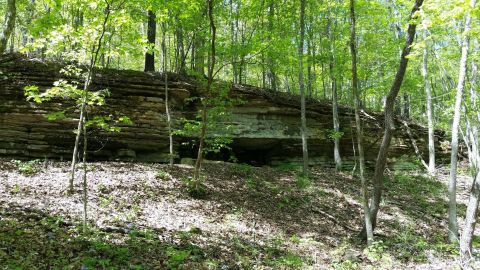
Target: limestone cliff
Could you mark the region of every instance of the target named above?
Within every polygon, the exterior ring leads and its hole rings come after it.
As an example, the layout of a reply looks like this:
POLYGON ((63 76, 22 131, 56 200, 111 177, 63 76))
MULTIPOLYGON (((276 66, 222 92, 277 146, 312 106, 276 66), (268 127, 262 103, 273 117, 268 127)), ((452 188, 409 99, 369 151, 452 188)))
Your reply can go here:
MULTIPOLYGON (((0 55, 0 156, 16 158, 70 158, 74 137, 73 131, 76 127, 75 114, 71 114, 65 121, 48 121, 45 116, 54 109, 67 106, 66 101, 56 101, 40 104, 26 101, 23 88, 28 85, 36 85, 43 89, 52 86, 53 82, 61 78, 61 64, 30 59, 18 54, 0 55)), ((135 71, 109 70, 98 70, 93 81, 93 89, 109 88, 111 95, 107 100, 107 104, 100 109, 103 113, 130 116, 134 125, 122 127, 121 133, 108 133, 91 130, 90 158, 110 160, 135 160, 157 162, 166 162, 168 155, 168 141, 164 103, 164 88, 163 77, 159 74, 151 74, 135 71)), ((248 86, 233 85, 231 89, 231 95, 242 98, 245 102, 232 108, 228 124, 232 126, 231 135, 233 139, 232 151, 240 161, 267 164, 289 161, 297 161, 301 159, 301 144, 299 124, 300 115, 298 97, 248 86)), ((333 143, 328 135, 333 126, 331 108, 330 104, 308 99, 307 104, 307 121, 309 132, 309 150, 312 163, 328 165, 333 162, 333 143)), ((170 73, 168 82, 174 119, 194 117, 198 104, 187 103, 185 98, 201 95, 201 89, 195 81, 190 78, 181 78, 170 73)), ((381 140, 383 120, 380 114, 370 113, 364 115, 366 160, 374 161, 381 140)), ((355 128, 353 110, 343 106, 339 111, 343 135, 341 139, 341 154, 346 163, 351 165, 354 159, 353 145, 355 128)), ((390 151, 392 157, 407 154, 414 155, 409 138, 400 124, 397 129, 390 151)), ((426 152, 426 129, 418 125, 410 124, 414 136, 421 151, 426 152)), ((192 157, 195 151, 194 147, 185 147, 180 143, 191 139, 176 136, 175 147, 178 157, 192 157)), ((443 138, 442 132, 436 132, 437 146, 443 138)), ((180 128, 180 121, 175 121, 175 127, 180 128)))

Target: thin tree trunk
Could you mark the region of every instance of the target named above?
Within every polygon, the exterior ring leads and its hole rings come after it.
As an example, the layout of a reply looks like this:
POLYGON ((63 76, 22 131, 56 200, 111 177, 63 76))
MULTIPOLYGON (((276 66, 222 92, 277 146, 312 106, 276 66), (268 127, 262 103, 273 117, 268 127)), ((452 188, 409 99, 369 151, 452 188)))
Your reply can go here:
POLYGON ((86 130, 86 117, 83 117, 82 124, 84 142, 83 147, 83 232, 86 233, 87 227, 87 208, 88 200, 87 181, 87 139, 88 141, 87 135, 88 137, 86 130))
POLYGON ((352 60, 352 88, 355 110, 355 119, 357 135, 358 158, 359 164, 361 184, 361 189, 363 201, 364 219, 366 229, 367 245, 373 244, 373 232, 370 214, 369 200, 368 193, 367 182, 365 178, 365 165, 363 143, 363 134, 362 123, 360 117, 360 94, 358 90, 357 63, 356 33, 355 3, 355 0, 350 0, 350 25, 351 29, 350 44, 350 48, 352 60))
POLYGON ((419 149, 416 143, 416 141, 407 122, 403 120, 401 120, 401 121, 404 126, 408 136, 411 142, 413 149, 414 147, 414 152, 421 163, 424 167, 424 168, 428 170, 428 166, 426 162, 424 161, 419 149))
POLYGON ((16 1, 14 0, 7 0, 7 6, 4 24, 4 28, 2 32, 0 32, 0 54, 2 54, 6 51, 8 41, 13 32, 15 26, 16 14, 16 1))
MULTIPOLYGON (((476 222, 478 214, 478 209, 480 197, 480 172, 477 172, 474 178, 469 200, 466 212, 466 216, 464 228, 461 236, 460 243, 460 249, 461 261, 464 268, 462 269, 466 269, 472 257, 472 239, 474 234, 476 222)), ((479 153, 473 153, 477 155, 479 153)))
MULTIPOLYGON (((207 98, 210 93, 213 82, 214 71, 216 58, 216 49, 215 45, 216 39, 216 29, 213 12, 214 4, 214 0, 208 0, 208 15, 210 24, 211 38, 211 49, 208 70, 208 78, 206 92, 207 98)), ((207 126, 207 108, 206 103, 204 100, 202 103, 203 107, 201 117, 202 118, 201 129, 201 133, 199 139, 199 146, 196 163, 195 164, 194 175, 193 179, 195 184, 195 189, 199 192, 200 184, 200 179, 199 175, 202 163, 203 163, 203 155, 205 139, 206 132, 207 126)))
POLYGON ((299 81, 301 104, 301 134, 302 142, 303 164, 303 175, 306 176, 308 175, 308 155, 307 132, 306 116, 305 99, 305 89, 303 69, 304 35, 305 37, 305 0, 301 0, 300 15, 300 40, 298 49, 299 65, 299 81))
MULTIPOLYGON (((148 42, 150 46, 155 45, 156 29, 156 18, 155 14, 152 10, 148 10, 148 17, 147 32, 147 36, 148 42)), ((146 52, 145 57, 145 64, 144 71, 147 72, 154 72, 155 70, 155 65, 154 54, 153 50, 149 50, 146 52)))
MULTIPOLYGON (((457 167, 458 143, 458 138, 461 113, 462 97, 465 83, 467 66, 468 55, 470 39, 469 34, 471 20, 470 11, 467 11, 465 19, 464 34, 462 45, 462 52, 460 61, 459 74, 457 88, 456 98, 452 128, 451 151, 451 157, 450 178, 448 188, 449 205, 448 212, 448 235, 450 243, 454 243, 458 241, 458 229, 456 201, 456 189, 457 167)), ((470 0, 470 7, 474 8, 477 0, 470 0)))
POLYGON ((312 42, 310 38, 308 38, 307 43, 307 54, 308 58, 307 65, 307 81, 308 79, 307 88, 308 97, 312 97, 313 90, 312 81, 312 66, 311 61, 312 57, 311 56, 312 52, 311 45, 312 42))
MULTIPOLYGON (((269 71, 268 76, 270 81, 270 85, 271 89, 276 90, 277 90, 278 87, 277 82, 277 78, 274 66, 274 62, 272 53, 271 48, 267 54, 268 58, 267 62, 269 71)), ((272 40, 271 36, 273 35, 274 27, 274 22, 273 22, 275 14, 275 0, 270 0, 269 5, 268 24, 269 32, 268 37, 268 41, 270 44, 272 40)))
POLYGON ((404 93, 403 98, 403 109, 402 116, 407 119, 410 118, 410 99, 408 93, 404 93))
MULTIPOLYGON (((399 66, 390 90, 387 96, 385 104, 385 128, 383 138, 377 157, 373 179, 374 186, 372 200, 370 208, 371 208, 372 229, 375 229, 383 188, 383 179, 387 156, 393 132, 395 128, 393 115, 394 111, 394 105, 404 78, 409 59, 408 58, 415 35, 416 31, 416 24, 411 20, 413 16, 420 8, 423 3, 423 0, 416 0, 410 14, 408 30, 407 31, 407 36, 405 44, 401 54, 399 66)), ((365 223, 360 235, 362 238, 366 238, 365 223)))
POLYGON ((92 50, 92 54, 90 58, 90 63, 88 69, 87 75, 84 83, 82 103, 80 109, 80 115, 75 142, 73 154, 72 158, 71 171, 71 176, 69 186, 69 193, 73 195, 74 189, 74 182, 76 165, 79 146, 80 138, 83 129, 83 125, 85 118, 85 113, 87 102, 88 90, 94 75, 94 68, 97 62, 101 47, 104 36, 106 31, 106 27, 110 14, 110 6, 108 3, 105 9, 106 14, 103 22, 101 35, 98 40, 98 43, 93 45, 92 50))
POLYGON ((194 45, 195 51, 195 60, 194 58, 195 66, 195 70, 198 74, 203 75, 204 75, 205 60, 205 54, 203 51, 204 38, 201 35, 201 33, 195 35, 194 45))
POLYGON ((231 41, 232 47, 235 49, 232 51, 231 60, 233 81, 235 84, 238 83, 237 66, 237 62, 236 64, 237 59, 236 55, 237 37, 236 26, 235 22, 236 19, 237 21, 239 17, 234 15, 233 2, 235 0, 230 0, 230 15, 232 19, 231 18, 231 41), (235 17, 235 19, 233 19, 235 17))
POLYGON ((173 148, 173 139, 171 127, 171 117, 169 105, 168 79, 167 66, 166 68, 167 62, 166 39, 166 23, 162 21, 162 45, 161 43, 162 49, 163 58, 162 61, 162 67, 164 75, 165 93, 165 109, 167 120, 167 125, 169 137, 169 166, 173 166, 174 159, 173 148))
MULTIPOLYGON (((425 45, 423 55, 422 74, 424 81, 424 86, 426 94, 427 102, 427 108, 428 134, 428 142, 429 156, 428 171, 430 175, 435 175, 435 161, 434 128, 433 111, 432 96, 430 84, 428 77, 428 47, 426 43, 425 45)), ((423 33, 423 38, 425 43, 427 42, 427 33, 426 29, 423 33)))
MULTIPOLYGON (((186 66, 185 62, 186 58, 185 54, 184 37, 182 25, 179 23, 176 27, 177 45, 179 56, 179 63, 177 72, 180 74, 186 74, 186 70, 185 68, 186 66)), ((177 15, 177 21, 180 22, 180 21, 177 15)))
POLYGON ((69 186, 69 194, 73 194, 74 192, 74 183, 76 167, 78 153, 80 138, 83 128, 83 121, 85 112, 86 104, 86 93, 87 93, 90 82, 90 78, 88 75, 84 85, 82 103, 80 110, 80 116, 77 128, 77 130, 72 158, 71 171, 69 186))
MULTIPOLYGON (((334 39, 334 27, 330 26, 330 39, 331 43, 330 48, 331 52, 330 61, 330 73, 332 89, 332 111, 333 115, 334 137, 334 155, 335 167, 337 171, 341 171, 342 163, 340 152, 340 136, 339 138, 340 125, 338 113, 338 109, 337 86, 337 80, 336 75, 334 70, 335 60, 335 55, 334 46, 335 48, 334 39)), ((331 24, 335 24, 332 21, 331 24)))
MULTIPOLYGON (((478 213, 478 209, 480 197, 480 151, 478 143, 478 136, 480 120, 480 112, 477 111, 472 114, 473 118, 467 126, 467 138, 468 136, 467 146, 470 145, 469 149, 470 165, 473 170, 473 182, 465 216, 465 223, 460 240, 460 253, 462 266, 465 268, 469 267, 470 260, 472 257, 472 240, 475 229, 478 213)), ((470 88, 471 104, 473 108, 477 108, 477 98, 478 94, 476 90, 476 82, 478 69, 476 61, 472 59, 472 66, 470 84, 470 88)), ((478 43, 476 40, 473 53, 475 56, 478 52, 478 43)))

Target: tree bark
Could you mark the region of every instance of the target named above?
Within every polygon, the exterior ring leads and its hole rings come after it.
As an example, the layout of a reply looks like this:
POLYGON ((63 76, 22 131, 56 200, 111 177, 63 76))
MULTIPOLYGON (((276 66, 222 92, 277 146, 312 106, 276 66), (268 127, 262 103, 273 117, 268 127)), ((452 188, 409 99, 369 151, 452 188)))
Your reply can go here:
MULTIPOLYGON (((468 204, 465 216, 465 223, 460 240, 460 251, 462 267, 467 268, 469 267, 470 260, 472 257, 472 240, 475 230, 478 213, 478 209, 480 197, 480 151, 478 141, 480 118, 480 112, 476 111, 472 112, 473 119, 467 123, 467 138, 468 136, 467 146, 469 146, 469 152, 470 166, 473 170, 473 181, 468 204)), ((476 61, 472 60, 472 66, 470 84, 471 107, 477 108, 477 100, 478 94, 475 87, 477 82, 476 83, 478 69, 476 61)), ((475 42, 474 51, 475 56, 478 51, 478 42, 475 42)))
MULTIPOLYGON (((274 61, 272 53, 272 49, 270 49, 267 54, 268 58, 267 62, 268 66, 268 75, 271 89, 276 90, 277 90, 277 78, 274 66, 274 61)), ((271 37, 273 33, 274 29, 274 25, 275 9, 275 0, 270 0, 269 4, 268 25, 269 30, 268 39, 269 43, 273 42, 271 37)))
POLYGON ((427 36, 427 32, 425 29, 423 33, 423 37, 425 44, 423 55, 422 70, 422 74, 424 81, 424 86, 426 94, 427 102, 427 108, 428 134, 428 144, 429 156, 428 171, 430 175, 435 175, 435 155, 434 128, 433 111, 432 96, 430 84, 428 77, 428 55, 427 36))
MULTIPOLYGON (((154 47, 155 45, 156 31, 156 18, 155 14, 152 10, 148 10, 148 14, 147 33, 147 37, 149 45, 154 47)), ((145 62, 144 71, 147 72, 154 72, 155 70, 155 62, 153 49, 152 51, 151 48, 146 52, 145 57, 145 62)))
POLYGON ((6 51, 8 41, 12 34, 15 26, 16 14, 16 1, 14 0, 7 0, 6 14, 5 17, 4 28, 2 32, 0 32, 0 54, 2 54, 6 51))
POLYGON ((84 142, 83 145, 83 232, 86 233, 88 224, 87 217, 88 196, 87 179, 87 145, 88 139, 86 129, 86 117, 83 117, 82 123, 83 135, 84 142))
MULTIPOLYGON (((449 205, 448 212, 448 233, 449 241, 452 243, 458 242, 458 229, 456 201, 456 188, 457 168, 458 142, 461 111, 462 99, 466 76, 469 47, 470 39, 469 34, 471 18, 469 9, 466 13, 465 18, 464 35, 462 43, 462 50, 460 62, 458 82, 457 85, 456 98, 454 110, 454 115, 452 127, 451 152, 451 157, 450 178, 448 188, 449 205)), ((470 0, 470 8, 474 8, 477 0, 470 0)))
POLYGON ((169 105, 168 79, 167 66, 166 68, 167 62, 166 37, 166 23, 162 21, 162 45, 161 43, 163 57, 162 58, 162 67, 164 75, 165 93, 165 109, 167 120, 167 126, 169 137, 169 166, 173 166, 174 161, 173 144, 173 139, 171 125, 171 117, 169 105))
POLYGON ((352 63, 352 89, 354 101, 355 113, 355 119, 357 135, 358 158, 359 164, 362 197, 363 199, 364 219, 366 231, 367 245, 373 244, 373 232, 371 220, 368 193, 367 182, 365 178, 365 164, 363 144, 363 131, 360 116, 360 95, 358 89, 357 64, 356 34, 355 2, 355 0, 350 0, 350 27, 351 31, 350 40, 350 47, 352 63))
POLYGON ((304 48, 305 26, 305 0, 301 0, 300 15, 300 37, 298 50, 299 64, 299 85, 300 89, 301 109, 301 132, 302 142, 303 164, 303 175, 306 176, 308 175, 308 154, 307 131, 306 117, 305 98, 305 87, 303 69, 303 58, 304 48))
POLYGON ((105 17, 102 26, 101 34, 98 40, 97 44, 93 44, 92 50, 92 54, 90 57, 90 61, 86 78, 84 84, 82 95, 83 95, 82 101, 80 109, 80 116, 77 131, 73 154, 72 158, 71 171, 71 176, 69 186, 69 193, 73 195, 74 189, 74 185, 75 171, 76 165, 79 146, 80 136, 84 128, 85 117, 86 111, 87 99, 89 88, 94 76, 94 68, 97 62, 101 47, 103 39, 105 35, 107 23, 109 19, 111 10, 109 3, 105 9, 105 17))
POLYGON ((186 66, 185 61, 186 61, 184 41, 184 37, 182 25, 180 24, 180 20, 177 15, 177 19, 178 25, 176 25, 177 46, 178 50, 179 57, 177 73, 182 74, 186 74, 186 66))
MULTIPOLYGON (((211 91, 211 87, 213 83, 214 72, 216 57, 216 28, 215 24, 213 11, 214 5, 214 0, 208 0, 208 15, 210 24, 211 38, 211 47, 209 63, 208 70, 208 78, 206 92, 207 98, 211 91)), ((195 189, 198 191, 200 187, 200 177, 199 173, 203 162, 203 155, 204 147, 207 125, 207 107, 204 100, 201 117, 202 118, 201 129, 201 133, 199 139, 199 146, 196 163, 195 164, 194 175, 193 179, 195 184, 195 189)))
POLYGON ((312 48, 312 42, 310 38, 310 35, 307 36, 309 37, 307 40, 307 54, 308 58, 307 65, 307 81, 308 79, 307 88, 307 93, 308 97, 312 97, 313 90, 312 75, 312 65, 311 61, 312 57, 311 58, 312 51, 311 46, 312 48))
POLYGON ((235 84, 238 83, 237 66, 236 62, 237 60, 236 54, 237 38, 237 34, 235 21, 233 18, 236 18, 236 21, 238 16, 235 15, 233 7, 233 1, 235 0, 230 0, 230 15, 232 19, 231 20, 230 24, 231 30, 231 43, 234 50, 232 50, 231 60, 232 70, 233 81, 235 84))
POLYGON ((197 33, 195 36, 194 42, 195 54, 195 60, 194 58, 195 66, 195 70, 198 74, 203 75, 204 75, 205 61, 205 55, 203 46, 205 41, 202 35, 202 33, 197 33))
MULTIPOLYGON (((383 179, 387 156, 394 129, 394 105, 402 84, 406 71, 409 59, 408 58, 415 35, 416 31, 416 24, 412 20, 413 16, 418 12, 423 3, 423 0, 416 0, 409 16, 409 24, 407 32, 407 36, 405 44, 403 48, 398 69, 391 87, 386 99, 384 113, 385 114, 384 133, 381 145, 377 157, 373 179, 374 186, 371 205, 371 212, 372 229, 375 229, 380 205, 383 188, 383 179)), ((366 234, 365 223, 360 235, 362 238, 366 238, 366 234)))
MULTIPOLYGON (((335 45, 334 32, 334 27, 330 26, 330 42, 331 40, 330 49, 331 53, 330 60, 330 74, 332 90, 332 111, 333 115, 334 137, 334 155, 335 167, 337 171, 341 171, 342 163, 340 152, 340 139, 339 137, 340 125, 338 113, 338 108, 337 85, 337 80, 336 75, 334 70, 335 64, 335 53, 334 49, 335 45)), ((332 21, 331 24, 335 24, 332 21)))
POLYGON ((83 121, 87 102, 86 101, 86 94, 88 90, 90 83, 90 76, 87 76, 87 78, 84 84, 83 94, 83 98, 80 110, 80 115, 77 130, 73 153, 72 157, 70 181, 69 184, 69 194, 73 194, 74 192, 74 183, 76 167, 80 138, 83 128, 83 121))

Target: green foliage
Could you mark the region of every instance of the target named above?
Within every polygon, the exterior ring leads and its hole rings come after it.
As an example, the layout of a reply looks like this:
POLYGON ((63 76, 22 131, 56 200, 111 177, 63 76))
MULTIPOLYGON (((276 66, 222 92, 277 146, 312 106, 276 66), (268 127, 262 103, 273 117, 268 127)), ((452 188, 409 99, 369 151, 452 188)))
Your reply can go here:
POLYGON ((445 185, 437 180, 425 176, 399 172, 394 174, 393 176, 385 181, 385 188, 387 191, 386 199, 394 201, 405 201, 410 200, 415 201, 415 204, 405 209, 405 211, 414 216, 424 215, 426 213, 436 216, 442 216, 446 214, 447 204, 444 198, 444 196, 447 192, 445 185))
POLYGON ((345 133, 341 131, 329 130, 328 129, 327 136, 327 137, 333 141, 334 140, 342 138, 344 134, 345 133))
POLYGON ((385 262, 391 263, 394 257, 400 261, 409 262, 424 262, 427 258, 427 252, 432 248, 432 244, 428 242, 425 236, 421 235, 417 230, 412 227, 406 227, 399 225, 399 232, 390 237, 375 242, 370 246, 364 250, 364 253, 368 259, 374 262, 385 262))
POLYGON ((259 182, 256 178, 252 177, 247 177, 246 179, 246 183, 247 187, 251 190, 254 190, 258 188, 259 186, 259 182))
POLYGON ((291 269, 303 269, 304 263, 302 258, 296 254, 289 252, 288 253, 280 257, 275 261, 275 265, 280 268, 287 267, 291 269))
POLYGON ((170 180, 171 178, 170 174, 162 170, 161 170, 157 171, 157 172, 155 176, 156 179, 158 179, 166 181, 170 180))
MULTIPOLYGON (((47 119, 51 121, 62 120, 66 118, 69 111, 72 113, 81 106, 84 101, 87 106, 87 111, 93 111, 93 108, 105 105, 105 100, 110 94, 107 89, 96 91, 86 91, 78 88, 79 83, 76 78, 69 81, 62 79, 54 82, 54 87, 41 91, 38 86, 26 86, 24 89, 27 101, 32 101, 39 104, 59 99, 64 101, 67 103, 72 100, 75 101, 76 106, 69 107, 65 110, 47 113, 47 119)), ((120 132, 120 125, 129 125, 133 124, 129 117, 125 116, 115 117, 111 115, 93 115, 93 117, 86 122, 86 126, 89 127, 93 126, 108 132, 120 132)), ((78 78, 88 76, 85 74, 82 75, 82 70, 73 66, 66 66, 61 71, 64 75, 78 78)))
POLYGON ((100 197, 100 207, 106 208, 107 207, 113 202, 114 198, 114 197, 115 196, 111 195, 107 197, 100 197))
POLYGON ((300 190, 305 189, 311 185, 311 181, 309 177, 301 174, 298 174, 296 177, 296 185, 300 190))
POLYGON ((10 190, 9 193, 13 195, 19 194, 21 191, 21 186, 19 184, 15 184, 10 190))
MULTIPOLYGON (((235 105, 242 104, 241 100, 237 98, 233 98, 229 96, 231 85, 221 82, 216 82, 211 86, 210 93, 203 93, 208 97, 200 98, 195 97, 187 100, 200 108, 194 119, 182 119, 182 128, 173 132, 174 135, 183 136, 183 137, 200 139, 201 130, 203 121, 205 121, 206 127, 204 154, 218 154, 222 151, 232 151, 230 146, 233 141, 231 135, 233 131, 233 126, 229 124, 224 124, 230 122, 231 114, 230 109, 235 105), (202 111, 207 110, 207 119, 202 119, 202 111)), ((206 82, 204 76, 197 76, 197 80, 205 87, 206 82)), ((193 144, 198 143, 197 139, 190 142, 186 144, 193 144)), ((231 156, 230 159, 235 161, 235 157, 231 156)))
POLYGON ((247 177, 251 175, 254 167, 251 166, 247 164, 240 164, 236 163, 231 166, 231 168, 232 172, 237 175, 244 177, 247 177))
POLYGON ((397 158, 392 158, 393 165, 393 169, 397 171, 420 171, 425 170, 425 168, 417 157, 408 155, 402 155, 401 157, 397 158))
POLYGON ((360 265, 358 262, 354 262, 350 260, 345 260, 345 261, 333 263, 333 269, 338 270, 355 270, 360 269, 360 265))
POLYGON ((194 198, 201 199, 205 198, 207 195, 207 190, 206 186, 202 183, 203 181, 198 182, 193 179, 189 177, 188 177, 180 179, 183 185, 183 188, 190 196, 194 198))
POLYGON ((383 241, 380 240, 373 243, 364 250, 364 254, 366 255, 369 260, 376 262, 380 261, 383 257, 387 255, 387 251, 385 251, 389 248, 385 245, 383 241))
POLYGON ((167 267, 170 269, 175 270, 179 268, 188 258, 191 254, 191 250, 182 250, 177 249, 174 247, 169 246, 166 251, 167 257, 168 255, 167 267))
POLYGON ((301 170, 301 165, 300 165, 296 163, 282 163, 274 167, 279 171, 284 172, 300 172, 301 170))
POLYGON ((37 160, 24 161, 16 160, 11 161, 14 163, 17 168, 18 172, 21 173, 25 175, 33 175, 39 172, 38 163, 40 162, 37 160))

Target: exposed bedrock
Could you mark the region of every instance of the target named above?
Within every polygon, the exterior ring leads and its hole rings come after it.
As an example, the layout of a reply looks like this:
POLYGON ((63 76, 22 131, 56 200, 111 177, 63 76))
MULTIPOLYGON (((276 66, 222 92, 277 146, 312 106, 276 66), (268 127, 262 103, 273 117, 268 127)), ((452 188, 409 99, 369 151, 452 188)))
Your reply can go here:
MULTIPOLYGON (((57 121, 46 120, 46 114, 73 105, 68 102, 58 100, 40 104, 25 101, 24 86, 36 85, 43 89, 51 87, 53 82, 64 77, 60 72, 61 64, 30 59, 18 54, 8 54, 0 56, 0 156, 24 159, 47 158, 70 159, 75 136, 73 131, 76 127, 78 117, 76 113, 69 114, 65 120, 57 121)), ((135 160, 153 162, 166 162, 168 158, 168 136, 165 112, 163 75, 133 71, 111 70, 98 70, 93 81, 92 89, 109 89, 111 94, 99 111, 108 115, 125 115, 131 118, 133 125, 122 127, 121 133, 106 133, 94 129, 90 130, 90 158, 101 160, 135 160)), ((224 124, 232 126, 230 135, 233 139, 232 151, 240 162, 250 162, 254 164, 271 164, 301 161, 300 114, 298 96, 272 92, 254 87, 235 85, 231 87, 231 95, 242 98, 244 103, 231 108, 231 115, 224 124)), ((307 106, 307 116, 309 152, 312 164, 332 165, 333 161, 333 142, 329 135, 333 128, 331 104, 308 99, 307 106)), ((201 89, 192 78, 183 78, 170 74, 168 83, 171 108, 176 130, 182 126, 178 119, 195 117, 199 105, 187 103, 186 98, 201 95, 201 89)), ((354 147, 355 125, 353 110, 347 107, 339 108, 340 123, 343 134, 341 138, 341 154, 346 164, 351 166, 355 159, 354 147)), ((383 121, 383 116, 374 112, 362 116, 364 124, 366 156, 367 161, 374 161, 381 141, 383 121)), ((390 157, 397 157, 405 154, 414 155, 413 147, 404 127, 397 122, 397 129, 390 148, 390 157)), ((426 154, 427 129, 411 122, 409 125, 421 153, 426 154)), ((192 139, 175 136, 175 150, 178 159, 184 157, 194 157, 195 146, 186 146, 181 143, 192 139)), ((440 144, 443 140, 443 132, 437 131, 436 137, 439 154, 441 153, 440 144)), ((224 153, 223 158, 227 158, 230 153, 224 153)))

